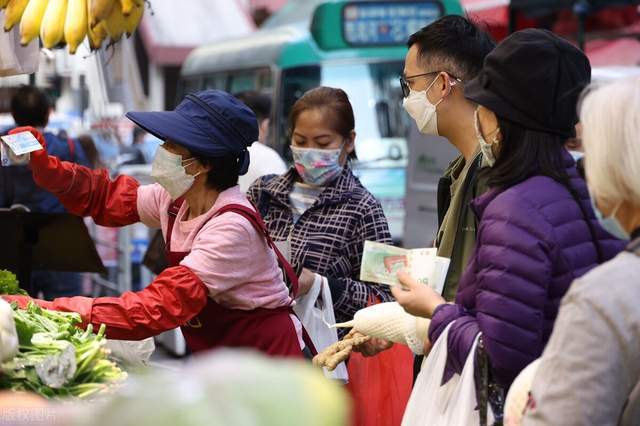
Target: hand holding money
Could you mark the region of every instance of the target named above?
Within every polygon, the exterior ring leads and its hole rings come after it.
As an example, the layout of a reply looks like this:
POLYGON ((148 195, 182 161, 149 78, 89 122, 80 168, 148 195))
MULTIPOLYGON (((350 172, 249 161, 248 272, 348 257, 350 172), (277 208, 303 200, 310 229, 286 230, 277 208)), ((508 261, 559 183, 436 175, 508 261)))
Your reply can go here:
POLYGON ((398 275, 401 286, 395 286, 390 289, 392 293, 399 305, 403 307, 406 312, 417 317, 432 318, 435 309, 442 304, 447 302, 429 286, 425 286, 418 282, 406 272, 400 272, 398 275))
POLYGON ((427 248, 410 250, 370 241, 365 241, 360 272, 360 280, 394 286, 399 284, 397 275, 401 271, 406 271, 417 281, 432 288, 438 293, 442 292, 449 265, 450 260, 436 256, 436 248, 427 248))

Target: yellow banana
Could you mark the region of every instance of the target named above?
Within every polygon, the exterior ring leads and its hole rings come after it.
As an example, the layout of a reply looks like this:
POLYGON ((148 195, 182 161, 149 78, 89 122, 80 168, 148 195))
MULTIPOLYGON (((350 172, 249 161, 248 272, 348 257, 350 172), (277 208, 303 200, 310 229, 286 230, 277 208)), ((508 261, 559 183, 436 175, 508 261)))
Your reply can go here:
POLYGON ((116 5, 113 7, 109 16, 106 20, 102 21, 103 22, 108 34, 112 40, 116 42, 119 41, 125 31, 125 18, 122 13, 122 9, 119 1, 116 1, 116 5))
POLYGON ((103 22, 99 22, 96 26, 92 28, 89 24, 87 27, 87 32, 90 46, 91 50, 99 50, 104 40, 107 36, 107 32, 103 22))
POLYGON ((87 35, 88 19, 88 11, 87 0, 68 0, 67 10, 64 28, 64 38, 68 45, 70 55, 75 53, 77 49, 87 35))
POLYGON ((90 23, 92 27, 96 26, 100 21, 105 20, 109 17, 113 9, 117 2, 117 0, 92 0, 90 9, 89 13, 89 17, 90 23))
POLYGON ((9 31, 19 22, 28 3, 28 0, 9 0, 6 6, 5 15, 4 30, 9 31))
POLYGON ((9 1, 10 0, 0 0, 0 9, 4 9, 7 5, 9 1))
POLYGON ((24 12, 20 21, 20 43, 24 46, 30 43, 31 41, 39 36, 41 23, 49 0, 30 0, 24 11, 24 12))
POLYGON ((68 0, 49 0, 42 22, 41 27, 40 36, 44 47, 48 48, 52 48, 59 44, 62 40, 63 41, 67 7, 68 0))
POLYGON ((129 15, 125 17, 125 28, 127 37, 130 37, 136 29, 142 18, 144 13, 144 3, 139 6, 135 6, 129 15))
POLYGON ((129 16, 129 14, 133 11, 135 7, 138 7, 144 5, 143 0, 120 0, 122 5, 122 12, 124 16, 129 16))

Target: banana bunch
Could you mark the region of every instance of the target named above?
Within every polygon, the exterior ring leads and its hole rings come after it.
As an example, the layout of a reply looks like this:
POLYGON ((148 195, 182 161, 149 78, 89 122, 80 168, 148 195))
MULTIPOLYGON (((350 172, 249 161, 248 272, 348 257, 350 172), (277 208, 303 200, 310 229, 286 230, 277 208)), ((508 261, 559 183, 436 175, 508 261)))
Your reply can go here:
POLYGON ((92 51, 100 48, 108 36, 113 44, 118 42, 125 33, 128 37, 135 31, 144 13, 145 0, 0 0, 0 9, 5 9, 4 31, 9 31, 19 23, 21 44, 26 45, 39 36, 44 47, 51 48, 67 45, 70 53, 74 54, 81 43, 87 38, 92 51))

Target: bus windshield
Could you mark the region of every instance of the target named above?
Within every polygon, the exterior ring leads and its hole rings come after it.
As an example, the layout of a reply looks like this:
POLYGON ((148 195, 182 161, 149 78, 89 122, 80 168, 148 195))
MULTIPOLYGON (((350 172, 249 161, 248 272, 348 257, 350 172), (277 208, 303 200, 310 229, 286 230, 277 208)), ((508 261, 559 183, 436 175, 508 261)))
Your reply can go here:
POLYGON ((402 108, 402 94, 398 79, 404 65, 400 61, 375 63, 353 63, 325 64, 293 68, 283 71, 281 113, 280 142, 288 146, 288 124, 287 119, 294 102, 308 90, 320 86, 341 88, 347 93, 354 110, 355 120, 357 164, 357 168, 374 168, 405 167, 407 156, 406 136, 408 131, 409 118, 402 108))

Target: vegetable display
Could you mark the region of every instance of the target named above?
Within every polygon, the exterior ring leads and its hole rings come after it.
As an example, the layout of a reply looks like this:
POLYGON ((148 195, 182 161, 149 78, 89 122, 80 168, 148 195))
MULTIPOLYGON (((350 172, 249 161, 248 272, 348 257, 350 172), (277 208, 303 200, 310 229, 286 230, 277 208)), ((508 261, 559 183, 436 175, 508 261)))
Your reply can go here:
POLYGON ((75 326, 82 321, 78 313, 56 312, 42 308, 30 302, 26 310, 19 309, 15 303, 11 305, 19 342, 19 351, 15 357, 1 366, 0 381, 0 388, 18 391, 31 391, 48 398, 62 398, 69 397, 86 398, 108 389, 124 379, 127 375, 116 364, 107 358, 109 352, 106 348, 105 325, 101 326, 97 334, 93 333, 93 327, 89 324, 85 332, 75 326))
POLYGON ((19 283, 17 279, 16 275, 9 271, 5 270, 0 270, 0 294, 13 295, 27 295, 27 292, 19 287, 19 283))

